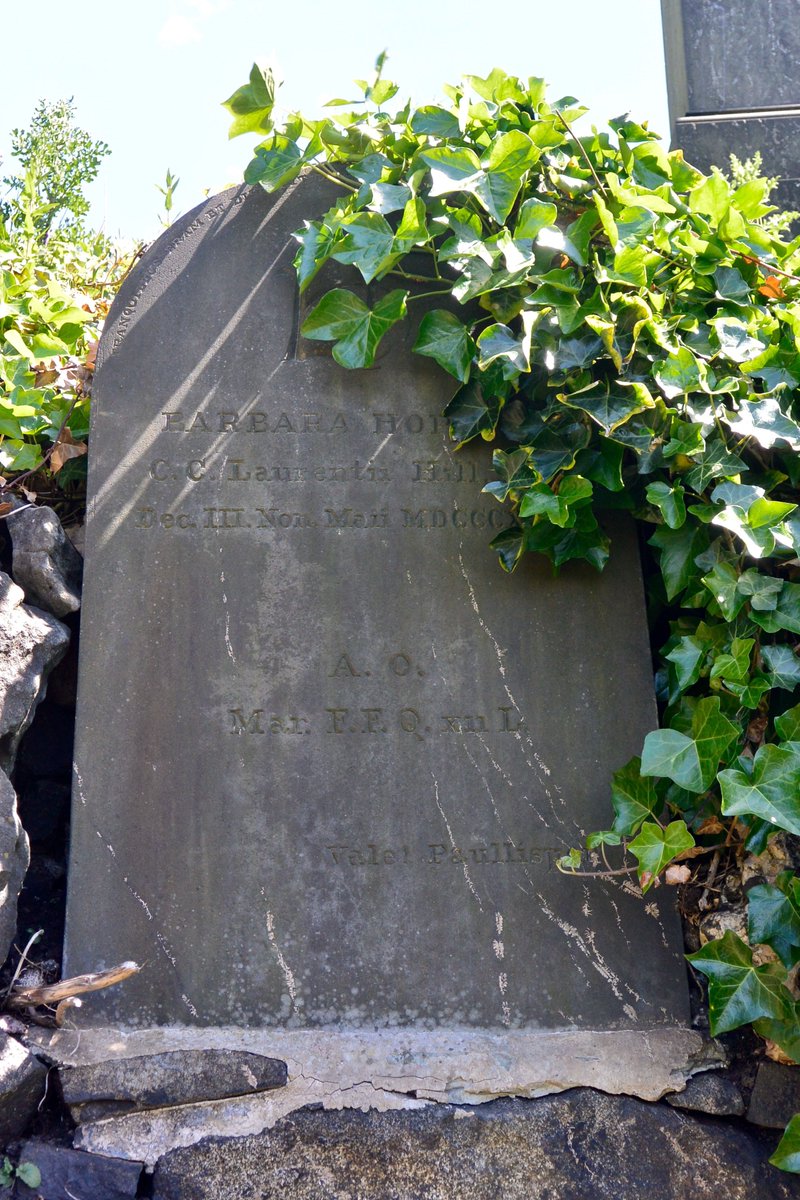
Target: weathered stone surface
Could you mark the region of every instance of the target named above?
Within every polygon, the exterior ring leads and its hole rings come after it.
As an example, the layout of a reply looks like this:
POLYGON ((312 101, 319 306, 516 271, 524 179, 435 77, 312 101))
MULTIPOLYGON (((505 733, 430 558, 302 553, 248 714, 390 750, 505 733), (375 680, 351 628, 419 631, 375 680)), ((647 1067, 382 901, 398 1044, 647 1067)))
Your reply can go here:
MULTIPOLYGON (((66 963, 68 974, 131 958, 150 964, 136 978, 85 1002, 83 1024, 185 1024, 330 1029, 644 1029, 679 1025, 687 1019, 685 972, 673 896, 642 898, 619 879, 580 884, 556 871, 553 861, 587 829, 608 823, 608 779, 657 723, 636 549, 629 529, 610 523, 615 549, 606 573, 567 567, 559 580, 532 562, 505 577, 486 543, 510 518, 481 488, 490 466, 485 446, 453 454, 441 415, 452 385, 433 362, 409 354, 417 322, 388 341, 374 370, 349 372, 297 345, 297 300, 291 232, 332 203, 327 182, 314 176, 278 196, 242 189, 215 198, 173 226, 124 284, 106 326, 94 391, 85 617, 93 633, 83 650, 66 963)), ((336 273, 315 282, 305 306, 340 278, 336 273)))
POLYGON ((38 1059, 16 1040, 4 1033, 0 1033, 0 1151, 13 1139, 23 1134, 44 1094, 47 1069, 38 1059))
POLYGON ((695 114, 765 108, 784 108, 800 103, 800 24, 795 0, 767 0, 766 4, 754 5, 752 0, 673 0, 669 7, 682 7, 687 89, 687 112, 695 114))
POLYGON ((205 1049, 201 1050, 177 1050, 77 1067, 64 1068, 59 1073, 64 1099, 74 1120, 80 1122, 101 1119, 145 1108, 157 1108, 259 1093, 284 1086, 287 1079, 287 1064, 277 1059, 240 1051, 205 1049))
POLYGON ((689 1030, 610 1031, 511 1031, 496 1033, 397 1030, 359 1031, 201 1029, 176 1027, 147 1030, 87 1029, 77 1039, 73 1030, 33 1034, 43 1056, 59 1066, 83 1065, 179 1048, 240 1048, 285 1060, 290 1068, 287 1086, 257 1095, 131 1114, 83 1125, 76 1133, 76 1144, 86 1150, 153 1163, 172 1148, 193 1144, 210 1136, 240 1136, 261 1132, 289 1113, 312 1104, 327 1108, 417 1109, 429 1103, 482 1104, 506 1095, 536 1096, 586 1086, 655 1100, 683 1085, 688 1074, 720 1063, 720 1049, 689 1030))
POLYGON ((759 1066, 746 1115, 748 1120, 755 1124, 766 1127, 780 1129, 784 1128, 791 1118, 800 1112, 800 1068, 780 1064, 770 1061, 764 1061, 759 1066))
POLYGON ((714 1072, 707 1072, 692 1076, 682 1092, 664 1096, 665 1100, 673 1107, 720 1116, 740 1116, 744 1114, 745 1106, 741 1091, 734 1080, 714 1072))
POLYGON ((800 1181, 766 1165, 769 1152, 759 1138, 710 1119, 701 1123, 670 1108, 578 1090, 567 1095, 530 1101, 500 1101, 476 1110, 433 1108, 415 1112, 377 1113, 302 1111, 283 1121, 266 1135, 233 1140, 212 1140, 168 1155, 156 1166, 153 1200, 239 1200, 250 1195, 272 1200, 432 1200, 628 1200, 651 1196, 666 1200, 786 1200, 800 1196, 800 1181))
POLYGON ((12 542, 12 572, 15 582, 24 589, 27 602, 59 617, 79 610, 83 562, 81 556, 67 537, 54 510, 48 507, 25 506, 8 514, 6 519, 12 542))
POLYGON ((141 1174, 142 1164, 83 1153, 54 1143, 31 1139, 22 1143, 18 1153, 18 1161, 34 1164, 41 1172, 41 1184, 34 1190, 17 1181, 15 1195, 18 1200, 89 1200, 132 1200, 136 1196, 141 1174))
POLYGON ((0 960, 4 961, 15 936, 17 919, 17 901, 30 860, 29 840, 19 818, 16 794, 6 774, 0 770, 0 960))
POLYGON ((69 642, 69 632, 65 626, 50 615, 23 604, 24 592, 5 574, 0 571, 0 769, 11 771, 20 738, 31 723, 37 704, 42 697, 46 676, 63 655, 69 642))

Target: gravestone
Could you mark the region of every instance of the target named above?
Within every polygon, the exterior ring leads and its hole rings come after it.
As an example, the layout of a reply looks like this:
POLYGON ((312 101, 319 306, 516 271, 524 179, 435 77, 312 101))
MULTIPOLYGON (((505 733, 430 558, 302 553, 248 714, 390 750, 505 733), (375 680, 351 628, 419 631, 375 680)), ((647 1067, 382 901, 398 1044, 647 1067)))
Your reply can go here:
POLYGON ((487 543, 511 518, 480 486, 490 477, 487 446, 453 451, 441 413, 451 387, 438 366, 409 352, 417 321, 392 331, 373 369, 348 373, 301 338, 291 232, 331 203, 329 184, 313 177, 274 197, 244 188, 214 198, 166 232, 121 289, 103 335, 94 398, 84 617, 65 970, 71 975, 131 959, 146 964, 138 976, 87 1001, 79 1019, 86 1026, 238 1028, 235 1044, 243 1049, 252 1030, 279 1057, 280 1036, 313 1034, 490 1034, 492 1038, 561 1031, 604 1031, 579 1058, 612 1064, 624 1037, 681 1031, 687 1024, 687 992, 674 893, 662 889, 643 900, 627 877, 575 880, 556 870, 556 859, 592 829, 609 825, 609 778, 657 724, 637 550, 631 528, 615 525, 611 563, 603 574, 572 564, 557 578, 533 560, 505 576, 487 543))
POLYGON ((800 128, 800 25, 795 0, 724 0, 661 0, 671 127, 673 145, 683 147, 687 160, 707 172, 713 164, 727 172, 731 152, 743 160, 761 152, 764 174, 780 177, 774 202, 784 209, 800 210, 800 162, 797 151, 800 128))

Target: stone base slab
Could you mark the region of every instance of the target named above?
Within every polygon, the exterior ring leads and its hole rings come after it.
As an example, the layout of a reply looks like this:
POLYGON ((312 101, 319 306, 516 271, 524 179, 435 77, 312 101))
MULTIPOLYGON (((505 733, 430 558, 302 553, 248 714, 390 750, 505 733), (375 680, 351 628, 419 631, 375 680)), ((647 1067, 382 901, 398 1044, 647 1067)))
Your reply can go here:
POLYGON ((518 1031, 504 1032, 384 1030, 380 1031, 260 1030, 165 1027, 146 1030, 95 1029, 44 1031, 35 1038, 39 1052, 62 1068, 179 1050, 218 1049, 247 1051, 287 1062, 287 1086, 267 1093, 143 1111, 84 1124, 76 1131, 75 1146, 91 1152, 152 1163, 173 1149, 193 1145, 209 1136, 239 1137, 261 1133, 292 1112, 314 1104, 326 1109, 418 1109, 433 1104, 479 1105, 502 1097, 533 1098, 581 1087, 653 1101, 683 1088, 691 1074, 722 1063, 722 1054, 696 1031, 672 1027, 638 1031, 518 1031))

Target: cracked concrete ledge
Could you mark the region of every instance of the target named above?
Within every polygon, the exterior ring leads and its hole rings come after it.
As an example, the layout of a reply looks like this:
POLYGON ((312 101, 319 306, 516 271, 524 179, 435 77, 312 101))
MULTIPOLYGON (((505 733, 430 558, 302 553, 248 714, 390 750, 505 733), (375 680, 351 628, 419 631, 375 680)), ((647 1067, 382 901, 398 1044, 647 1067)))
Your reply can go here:
POLYGON ((149 1029, 79 1029, 39 1032, 31 1037, 32 1047, 59 1066, 76 1066, 179 1049, 222 1049, 247 1051, 286 1061, 289 1081, 278 1091, 133 1113, 83 1124, 75 1133, 75 1146, 95 1153, 144 1161, 150 1166, 171 1149, 192 1145, 209 1136, 239 1137, 262 1132, 293 1111, 313 1104, 328 1109, 414 1109, 433 1103, 479 1104, 504 1096, 531 1098, 580 1087, 653 1101, 684 1088, 691 1074, 721 1064, 721 1054, 696 1031, 673 1027, 636 1031, 511 1031, 505 1032, 382 1030, 345 1031, 164 1027, 149 1029))

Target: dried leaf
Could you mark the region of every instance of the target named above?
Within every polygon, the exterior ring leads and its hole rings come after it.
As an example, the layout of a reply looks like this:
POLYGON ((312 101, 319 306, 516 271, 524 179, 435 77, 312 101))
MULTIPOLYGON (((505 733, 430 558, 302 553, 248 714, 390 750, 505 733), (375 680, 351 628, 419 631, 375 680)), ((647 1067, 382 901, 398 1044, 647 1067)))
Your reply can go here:
POLYGON ((15 505, 11 502, 8 501, 0 503, 0 518, 4 517, 14 510, 15 505))
POLYGON ((95 340, 89 347, 84 358, 84 364, 89 370, 93 370, 95 366, 96 356, 99 342, 95 340))
POLYGON ((88 448, 86 443, 77 441, 73 438, 69 428, 65 427, 61 433, 50 457, 50 465, 54 474, 58 472, 68 460, 86 454, 88 448))
POLYGON ((721 821, 715 816, 710 816, 701 823, 697 830, 697 835, 715 835, 725 832, 725 827, 721 821))
POLYGON ((785 293, 782 288, 779 279, 773 275, 768 275, 761 286, 757 289, 759 293, 769 298, 776 299, 785 299, 785 293))
POLYGON ((795 1066, 796 1064, 794 1060, 786 1055, 775 1042, 765 1039, 765 1046, 764 1048, 766 1057, 779 1064, 789 1066, 795 1066))
POLYGON ((677 865, 674 864, 667 867, 665 874, 665 882, 670 885, 677 885, 687 883, 691 877, 691 871, 689 867, 677 865))

